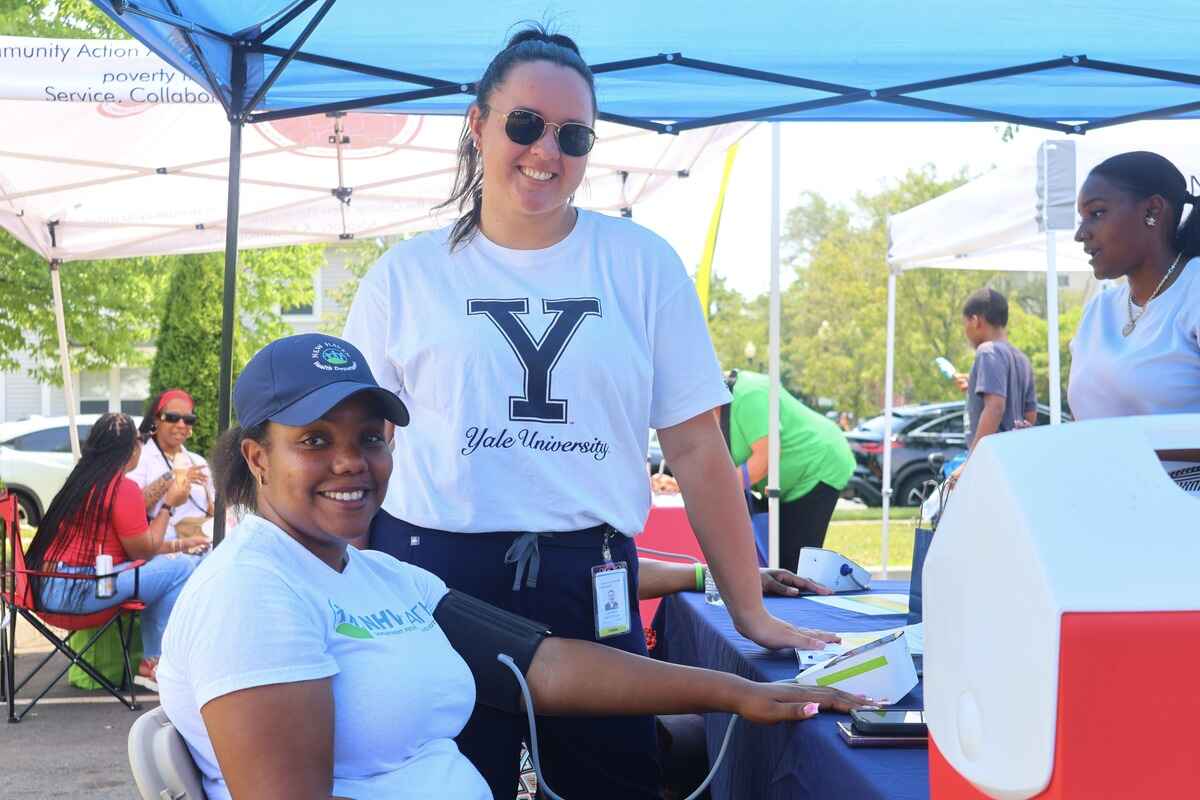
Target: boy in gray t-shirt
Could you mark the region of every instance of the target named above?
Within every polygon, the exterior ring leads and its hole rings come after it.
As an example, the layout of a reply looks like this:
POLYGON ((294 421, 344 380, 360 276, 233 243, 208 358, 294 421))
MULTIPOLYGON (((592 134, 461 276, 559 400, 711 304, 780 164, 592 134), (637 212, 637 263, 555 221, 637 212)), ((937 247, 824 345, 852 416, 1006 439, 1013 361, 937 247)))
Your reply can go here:
MULTIPOLYGON (((1028 357, 1007 341, 1008 302, 1002 294, 989 287, 972 293, 963 306, 964 333, 977 353, 969 376, 959 376, 959 383, 967 393, 967 406, 971 432, 970 451, 986 435, 1033 425, 1036 421, 1037 408, 1032 367, 1028 357)), ((953 485, 962 469, 961 465, 950 478, 953 485)))

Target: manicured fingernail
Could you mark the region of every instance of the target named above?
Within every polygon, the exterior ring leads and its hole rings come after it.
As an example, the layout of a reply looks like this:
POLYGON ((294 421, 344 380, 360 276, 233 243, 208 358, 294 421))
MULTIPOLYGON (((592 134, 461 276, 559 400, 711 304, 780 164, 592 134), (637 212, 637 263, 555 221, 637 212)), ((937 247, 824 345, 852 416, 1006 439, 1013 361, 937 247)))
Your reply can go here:
POLYGON ((814 702, 809 702, 802 709, 806 716, 814 716, 818 714, 819 710, 819 704, 814 702))

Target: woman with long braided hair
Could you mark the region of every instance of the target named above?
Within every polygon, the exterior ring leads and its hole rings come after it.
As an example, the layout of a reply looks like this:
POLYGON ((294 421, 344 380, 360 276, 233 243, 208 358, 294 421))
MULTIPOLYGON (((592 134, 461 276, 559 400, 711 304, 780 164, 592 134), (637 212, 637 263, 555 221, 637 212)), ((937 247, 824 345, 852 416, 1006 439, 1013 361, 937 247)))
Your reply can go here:
POLYGON ((112 596, 98 597, 96 581, 48 578, 35 581, 35 594, 41 610, 63 613, 88 614, 111 608, 134 597, 134 571, 120 566, 137 558, 148 562, 139 569, 137 598, 147 605, 142 617, 143 661, 139 666, 137 682, 154 689, 155 670, 161 650, 161 639, 174 601, 194 568, 196 560, 160 553, 172 507, 186 501, 188 485, 174 483, 166 491, 162 508, 148 521, 141 491, 124 473, 138 462, 141 446, 133 420, 126 413, 106 413, 93 425, 80 459, 52 501, 25 556, 30 570, 94 575, 97 555, 110 555, 117 575, 112 596))

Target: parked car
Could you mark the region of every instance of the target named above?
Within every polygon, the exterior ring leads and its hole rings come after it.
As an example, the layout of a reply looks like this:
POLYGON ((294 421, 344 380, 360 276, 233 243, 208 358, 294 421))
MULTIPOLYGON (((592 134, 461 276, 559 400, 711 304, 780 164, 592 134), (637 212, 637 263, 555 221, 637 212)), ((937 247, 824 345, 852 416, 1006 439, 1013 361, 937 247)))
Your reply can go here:
MULTIPOLYGON (((68 427, 68 417, 35 417, 19 422, 0 423, 0 477, 18 500, 21 527, 36 527, 53 498, 62 487, 73 466, 68 427)), ((89 414, 76 416, 80 442, 86 440, 92 425, 101 415, 89 414)))
MULTIPOLYGON (((891 443, 893 504, 903 506, 916 506, 922 502, 924 483, 937 477, 927 457, 934 452, 942 453, 947 461, 966 450, 966 403, 959 401, 897 407, 894 411, 891 443)), ((884 448, 884 416, 880 415, 865 421, 845 434, 857 461, 849 489, 867 505, 878 506, 882 501, 882 463, 884 448)), ((1037 425, 1049 424, 1049 406, 1038 404, 1037 425)), ((1063 420, 1069 421, 1071 416, 1064 411, 1063 420)))

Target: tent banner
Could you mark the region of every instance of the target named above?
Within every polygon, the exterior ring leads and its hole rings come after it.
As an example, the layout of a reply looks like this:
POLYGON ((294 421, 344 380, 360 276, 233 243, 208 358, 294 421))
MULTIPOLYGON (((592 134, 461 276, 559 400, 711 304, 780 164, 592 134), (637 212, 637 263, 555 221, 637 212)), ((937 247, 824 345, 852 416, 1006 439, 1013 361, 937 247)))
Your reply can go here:
POLYGON ((219 101, 210 91, 174 68, 137 40, 108 40, 52 39, 0 36, 0 71, 5 77, 0 87, 0 98, 65 103, 97 103, 112 116, 121 116, 127 109, 147 104, 214 104, 219 101))

